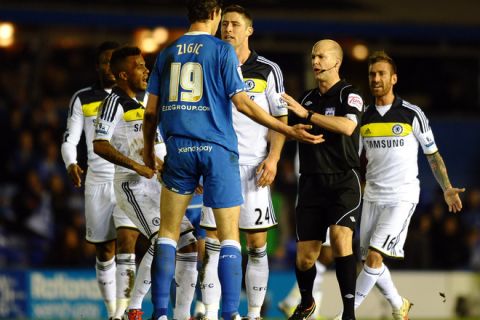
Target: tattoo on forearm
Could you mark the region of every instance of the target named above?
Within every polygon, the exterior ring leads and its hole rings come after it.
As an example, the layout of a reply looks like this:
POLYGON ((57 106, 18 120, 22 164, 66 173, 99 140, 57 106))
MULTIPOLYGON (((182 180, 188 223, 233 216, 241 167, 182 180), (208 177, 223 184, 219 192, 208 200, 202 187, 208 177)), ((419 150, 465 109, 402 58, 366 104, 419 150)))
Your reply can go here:
POLYGON ((443 159, 439 153, 440 152, 436 152, 436 153, 427 156, 428 161, 430 165, 432 171, 437 181, 441 187, 444 191, 448 188, 452 186, 449 180, 446 167, 444 162, 443 159))

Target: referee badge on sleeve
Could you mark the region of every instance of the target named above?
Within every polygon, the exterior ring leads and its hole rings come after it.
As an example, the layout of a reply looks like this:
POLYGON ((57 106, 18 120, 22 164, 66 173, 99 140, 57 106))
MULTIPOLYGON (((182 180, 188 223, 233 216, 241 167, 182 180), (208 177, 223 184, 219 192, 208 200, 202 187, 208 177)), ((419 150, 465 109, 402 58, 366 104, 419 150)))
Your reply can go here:
POLYGON ((352 107, 354 107, 360 111, 364 110, 363 109, 363 100, 361 96, 357 94, 351 93, 348 96, 347 101, 348 105, 352 107))

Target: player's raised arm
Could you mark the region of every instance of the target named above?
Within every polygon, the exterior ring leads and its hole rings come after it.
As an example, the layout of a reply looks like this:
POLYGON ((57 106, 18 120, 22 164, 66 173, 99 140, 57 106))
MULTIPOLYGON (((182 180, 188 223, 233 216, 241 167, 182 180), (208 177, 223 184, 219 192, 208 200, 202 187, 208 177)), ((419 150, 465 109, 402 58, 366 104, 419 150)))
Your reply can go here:
POLYGON ((275 118, 271 116, 250 99, 245 92, 239 92, 232 97, 232 101, 240 112, 241 112, 255 121, 271 129, 286 135, 287 136, 306 143, 318 144, 324 141, 323 135, 313 135, 307 132, 308 129, 311 129, 311 125, 299 124, 293 126, 289 126, 275 118))

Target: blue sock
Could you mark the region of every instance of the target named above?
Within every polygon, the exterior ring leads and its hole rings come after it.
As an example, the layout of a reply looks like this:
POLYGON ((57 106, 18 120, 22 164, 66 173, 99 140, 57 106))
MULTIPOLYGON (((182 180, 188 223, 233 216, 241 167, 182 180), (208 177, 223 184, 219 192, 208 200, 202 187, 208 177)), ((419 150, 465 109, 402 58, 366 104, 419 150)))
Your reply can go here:
POLYGON ((174 274, 175 268, 176 242, 167 238, 158 238, 155 244, 154 258, 153 259, 151 269, 151 290, 152 302, 154 309, 153 319, 156 319, 161 316, 167 315, 169 299, 170 288, 174 274))
POLYGON ((230 240, 222 241, 219 261, 218 272, 222 293, 222 316, 224 320, 230 320, 234 314, 238 312, 240 297, 242 274, 241 255, 238 242, 230 240))

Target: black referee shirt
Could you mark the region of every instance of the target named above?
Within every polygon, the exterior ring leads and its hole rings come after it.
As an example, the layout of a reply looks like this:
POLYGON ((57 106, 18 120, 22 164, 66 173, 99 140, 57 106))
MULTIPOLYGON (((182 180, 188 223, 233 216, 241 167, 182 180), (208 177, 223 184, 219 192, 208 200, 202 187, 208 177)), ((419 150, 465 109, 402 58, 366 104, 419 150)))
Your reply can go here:
MULTIPOLYGON (((358 90, 342 79, 332 87, 326 93, 322 95, 318 88, 305 92, 298 101, 308 110, 328 116, 338 116, 342 117, 348 115, 357 117, 357 126, 351 136, 347 136, 339 133, 335 133, 314 125, 310 132, 316 135, 323 134, 325 142, 316 145, 303 143, 299 143, 300 173, 305 174, 319 173, 324 174, 340 173, 351 169, 360 167, 359 154, 359 131, 362 113, 364 109, 363 104, 363 100, 358 90)), ((289 114, 289 124, 307 123, 306 119, 302 119, 291 112, 289 114)))

